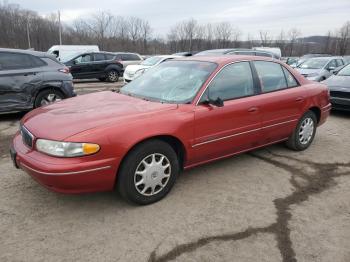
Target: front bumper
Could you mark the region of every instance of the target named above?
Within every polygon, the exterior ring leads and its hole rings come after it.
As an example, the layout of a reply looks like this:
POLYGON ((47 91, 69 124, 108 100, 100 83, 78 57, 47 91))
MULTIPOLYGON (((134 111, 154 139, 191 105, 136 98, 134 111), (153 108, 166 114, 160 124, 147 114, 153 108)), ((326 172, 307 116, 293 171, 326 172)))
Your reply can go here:
POLYGON ((23 170, 39 183, 50 190, 61 193, 65 193, 74 194, 91 192, 108 191, 113 190, 115 183, 116 175, 120 158, 102 159, 96 159, 92 156, 89 156, 77 158, 59 158, 46 155, 29 148, 23 143, 20 133, 17 133, 13 141, 10 152, 15 166, 23 170))

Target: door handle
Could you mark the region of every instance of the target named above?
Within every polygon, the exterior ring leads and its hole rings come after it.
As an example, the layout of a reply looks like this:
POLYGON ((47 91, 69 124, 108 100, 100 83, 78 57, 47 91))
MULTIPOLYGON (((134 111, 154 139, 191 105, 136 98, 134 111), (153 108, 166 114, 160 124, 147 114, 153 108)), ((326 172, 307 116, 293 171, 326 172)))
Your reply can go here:
POLYGON ((304 101, 304 97, 297 97, 296 100, 297 102, 301 102, 304 101))
POLYGON ((247 111, 252 113, 258 111, 258 108, 256 107, 252 107, 248 109, 249 110, 247 111))

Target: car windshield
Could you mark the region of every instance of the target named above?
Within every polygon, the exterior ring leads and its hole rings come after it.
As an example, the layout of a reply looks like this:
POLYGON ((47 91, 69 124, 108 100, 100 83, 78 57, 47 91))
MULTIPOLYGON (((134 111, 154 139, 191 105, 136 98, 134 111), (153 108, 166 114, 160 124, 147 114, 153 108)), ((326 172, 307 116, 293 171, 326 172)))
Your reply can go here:
POLYGON ((191 102, 203 84, 218 65, 214 63, 198 61, 168 61, 152 68, 139 77, 123 87, 120 92, 120 93, 153 101, 184 104, 191 102))
POLYGON ((324 58, 325 59, 319 58, 315 58, 313 59, 309 59, 302 63, 298 65, 298 68, 307 69, 320 69, 324 67, 329 60, 330 59, 324 58))
POLYGON ((340 76, 350 76, 350 64, 344 67, 344 68, 339 71, 337 75, 340 76))
POLYGON ((155 57, 151 57, 145 60, 141 63, 141 65, 148 66, 152 66, 158 63, 162 58, 163 57, 153 56, 155 57))

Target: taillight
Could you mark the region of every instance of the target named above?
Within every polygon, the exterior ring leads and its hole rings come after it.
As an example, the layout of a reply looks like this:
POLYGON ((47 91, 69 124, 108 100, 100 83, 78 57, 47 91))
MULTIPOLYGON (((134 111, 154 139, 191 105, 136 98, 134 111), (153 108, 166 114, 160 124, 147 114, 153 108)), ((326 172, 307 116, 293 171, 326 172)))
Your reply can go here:
POLYGON ((58 70, 58 71, 63 73, 68 74, 70 73, 70 69, 67 67, 65 67, 58 70))

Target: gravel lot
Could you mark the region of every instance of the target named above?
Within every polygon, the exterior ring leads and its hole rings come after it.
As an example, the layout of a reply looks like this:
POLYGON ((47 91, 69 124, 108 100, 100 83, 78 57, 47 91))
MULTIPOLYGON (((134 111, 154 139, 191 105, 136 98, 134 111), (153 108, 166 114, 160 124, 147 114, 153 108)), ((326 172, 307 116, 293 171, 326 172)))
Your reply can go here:
MULTIPOLYGON (((8 147, 11 138, 18 128, 18 123, 23 114, 0 115, 0 261, 244 261, 299 261, 350 262, 350 114, 334 112, 326 124, 319 128, 313 145, 306 152, 291 152, 282 145, 276 145, 186 171, 179 178, 176 185, 165 199, 153 205, 140 207, 127 204, 114 192, 79 195, 62 195, 50 192, 36 183, 22 171, 13 167, 8 154, 8 147)), ((84 81, 75 85, 78 94, 118 88, 122 83, 112 84, 88 82, 84 81)))

